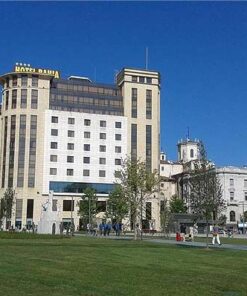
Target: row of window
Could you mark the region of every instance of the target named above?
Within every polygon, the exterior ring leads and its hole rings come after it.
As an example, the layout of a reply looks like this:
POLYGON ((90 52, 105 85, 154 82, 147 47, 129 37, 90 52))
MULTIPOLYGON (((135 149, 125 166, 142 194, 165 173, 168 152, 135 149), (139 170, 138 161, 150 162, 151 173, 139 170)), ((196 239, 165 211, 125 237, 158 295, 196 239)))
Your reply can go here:
MULTIPOLYGON (((234 187, 234 180, 232 177, 229 181, 229 185, 230 187, 234 187)), ((247 188, 247 179, 244 179, 244 187, 247 188)))
MULTIPOLYGON (((66 173, 68 177, 69 176, 74 176, 74 169, 67 169, 66 173)), ((50 175, 57 175, 57 170, 59 169, 55 168, 50 168, 50 175)), ((101 177, 106 177, 106 171, 104 170, 99 170, 99 172, 98 176, 101 177)), ((88 169, 84 169, 83 172, 83 176, 88 176, 86 177, 90 176, 90 170, 88 169)))
MULTIPOLYGON (((53 154, 54 155, 50 155, 50 161, 53 162, 58 162, 58 156, 53 154)), ((67 163, 74 163, 74 156, 67 156, 67 163)), ((90 164, 90 157, 83 157, 83 163, 86 164, 90 164)), ((106 165, 106 158, 99 158, 99 164, 102 165, 106 165)), ((122 163, 121 159, 115 159, 115 165, 121 165, 122 163)), ((120 148, 122 147, 117 147, 120 148)))
MULTIPOLYGON (((67 136, 70 137, 75 137, 75 131, 71 130, 68 130, 67 132, 67 136)), ((58 136, 58 129, 51 129, 51 136, 58 136)), ((99 139, 107 140, 106 139, 106 133, 100 133, 99 135, 99 139)), ((84 132, 84 138, 88 138, 87 139, 91 138, 91 133, 89 132, 84 132)), ((119 134, 115 134, 115 140, 121 140, 121 135, 119 134)))
MULTIPOLYGON (((38 107, 38 90, 31 89, 31 109, 37 109, 38 107)), ((27 108, 27 89, 22 89, 21 91, 20 104, 20 108, 27 108)), ((12 109, 16 109, 17 105, 17 100, 18 102, 17 95, 17 90, 12 90, 12 96, 11 107, 12 109)), ((6 91, 5 98, 5 110, 8 110, 10 102, 10 91, 6 91)))
MULTIPOLYGON (((232 191, 230 193, 230 201, 233 201, 235 197, 235 193, 236 192, 232 191)), ((246 202, 247 200, 247 192, 244 192, 244 196, 246 202)))
POLYGON ((152 78, 148 77, 140 76, 132 76, 132 82, 137 82, 141 83, 152 84, 152 78))
MULTIPOLYGON (((54 123, 59 123, 59 118, 56 116, 52 116, 51 118, 51 122, 54 123)), ((75 118, 69 117, 68 120, 68 124, 74 125, 75 123, 75 118)), ((91 124, 91 120, 89 119, 84 119, 84 126, 90 126, 91 124)), ((100 120, 100 127, 105 127, 107 126, 107 122, 104 120, 100 120)), ((115 128, 120 128, 122 127, 122 123, 120 122, 115 122, 115 128)))
MULTIPOLYGON (((7 77, 6 80, 5 88, 9 88, 10 86, 15 87, 19 86, 18 85, 18 77, 19 76, 15 75, 11 77, 13 78, 11 79, 7 77)), ((24 74, 20 76, 20 82, 22 87, 27 87, 28 85, 28 75, 24 74)), ((38 87, 38 76, 36 75, 32 75, 31 80, 31 86, 34 87, 38 87)))
MULTIPOLYGON (((58 149, 58 142, 50 142, 50 148, 53 149, 58 149)), ((74 143, 67 143, 67 150, 74 150, 74 143)), ((84 151, 91 151, 91 147, 90 144, 84 144, 83 149, 84 147, 84 151)), ((99 145, 99 152, 106 152, 106 145, 99 145)), ((115 136, 115 140, 120 141, 121 139, 121 135, 116 134, 115 136)), ((119 146, 117 146, 115 147, 115 151, 117 149, 119 151, 120 151, 116 153, 121 153, 121 152, 121 147, 119 146), (117 148, 116 147, 119 147, 117 148)))

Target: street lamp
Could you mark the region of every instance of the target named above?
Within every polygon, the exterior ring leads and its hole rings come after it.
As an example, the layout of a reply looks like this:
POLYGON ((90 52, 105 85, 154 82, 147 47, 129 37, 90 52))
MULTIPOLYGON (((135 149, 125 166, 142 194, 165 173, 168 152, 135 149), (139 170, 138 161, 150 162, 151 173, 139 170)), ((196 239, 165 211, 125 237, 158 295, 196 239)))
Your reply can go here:
POLYGON ((242 204, 243 208, 243 214, 242 218, 243 228, 243 234, 245 234, 245 213, 244 208, 245 202, 243 201, 238 203, 242 204))

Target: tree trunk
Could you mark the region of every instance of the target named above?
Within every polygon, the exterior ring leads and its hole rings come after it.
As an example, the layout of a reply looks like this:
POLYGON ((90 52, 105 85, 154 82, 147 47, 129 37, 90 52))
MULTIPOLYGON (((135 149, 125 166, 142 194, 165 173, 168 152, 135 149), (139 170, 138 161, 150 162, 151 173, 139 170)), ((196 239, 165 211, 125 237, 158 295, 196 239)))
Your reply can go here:
POLYGON ((208 238, 209 234, 209 230, 208 225, 209 227, 208 220, 206 220, 207 229, 206 232, 207 230, 206 237, 206 248, 208 249, 209 248, 209 244, 208 240, 209 236, 208 238))

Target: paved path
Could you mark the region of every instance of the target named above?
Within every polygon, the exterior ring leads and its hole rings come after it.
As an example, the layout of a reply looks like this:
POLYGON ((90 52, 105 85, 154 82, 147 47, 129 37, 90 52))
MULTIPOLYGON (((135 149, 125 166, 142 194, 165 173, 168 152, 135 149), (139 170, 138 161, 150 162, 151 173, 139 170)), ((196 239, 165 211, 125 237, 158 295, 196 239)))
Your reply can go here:
MULTIPOLYGON (((167 239, 153 238, 143 237, 143 241, 151 242, 152 243, 167 244, 180 246, 191 247, 205 248, 207 243, 203 242, 178 242, 174 239, 167 239)), ((247 245, 229 244, 223 244, 219 246, 218 244, 213 245, 209 243, 209 248, 221 249, 240 250, 247 251, 247 245)), ((94 238, 101 238, 117 240, 133 240, 133 236, 127 236, 129 235, 123 236, 117 236, 112 235, 108 236, 98 236, 94 238)), ((76 236, 87 236, 89 235, 83 234, 76 234, 76 236)))

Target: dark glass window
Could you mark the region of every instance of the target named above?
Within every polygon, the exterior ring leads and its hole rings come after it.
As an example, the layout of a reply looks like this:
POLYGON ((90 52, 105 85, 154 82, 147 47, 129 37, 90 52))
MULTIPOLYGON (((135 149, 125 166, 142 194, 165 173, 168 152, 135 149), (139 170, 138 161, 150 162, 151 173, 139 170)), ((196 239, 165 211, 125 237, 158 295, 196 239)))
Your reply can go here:
POLYGON ((31 94, 31 108, 33 109, 37 109, 38 107, 38 90, 36 90, 32 89, 31 94))
POLYGON ((145 81, 145 77, 140 76, 139 78, 139 82, 142 83, 146 82, 145 81))
POLYGON ((137 82, 137 76, 132 76, 132 82, 137 82))
POLYGON ((99 158, 99 164, 104 165, 106 164, 106 158, 99 158))
POLYGON ((146 202, 146 220, 151 220, 152 218, 152 203, 150 202, 146 202))
POLYGON ((74 143, 68 143, 67 145, 67 149, 70 150, 74 150, 74 143))
POLYGON ((88 164, 90 163, 90 157, 83 157, 83 163, 88 164))
POLYGON ((57 162, 57 155, 50 155, 50 161, 53 162, 57 162))
POLYGON ((115 146, 115 153, 121 153, 121 146, 115 146))
POLYGON ((21 108, 26 108, 27 106, 27 89, 22 89, 21 92, 21 108))
POLYGON ((90 151, 90 144, 84 144, 84 151, 90 151))
POLYGON ((90 171, 88 169, 84 169, 83 172, 83 176, 90 176, 90 171))
POLYGON ((115 128, 121 128, 122 124, 121 126, 121 122, 115 122, 115 128))
POLYGON ((10 134, 9 152, 9 170, 8 183, 8 187, 12 188, 13 186, 14 168, 15 150, 15 142, 16 134, 15 136, 16 128, 16 115, 11 115, 11 119, 10 134))
POLYGON ((58 147, 58 143, 56 142, 51 142, 50 144, 50 148, 53 149, 57 149, 58 147))
POLYGON ((13 90, 12 93, 12 109, 15 109, 17 104, 17 90, 13 90))
POLYGON ((152 119, 152 90, 146 90, 146 119, 152 119))
POLYGON ((121 159, 115 159, 115 165, 121 165, 121 159))
POLYGON ((132 114, 132 118, 137 118, 137 88, 132 88, 132 108, 131 106, 132 110, 131 108, 132 114))
POLYGON ((58 136, 58 129, 51 129, 51 135, 54 136, 58 136))
POLYGON ((134 161, 138 160, 137 159, 137 124, 131 124, 131 159, 134 161))
POLYGON ((22 87, 26 87, 27 86, 28 76, 26 75, 22 75, 21 78, 21 85, 22 87))
POLYGON ((53 123, 58 123, 58 117, 56 116, 52 116, 51 121, 53 123))
POLYGON ((67 169, 67 176, 73 176, 74 170, 72 169, 67 169))
POLYGON ((57 168, 50 168, 50 175, 57 175, 57 168))
POLYGON ((75 124, 75 118, 68 118, 68 124, 75 124))
POLYGON ((152 84, 152 78, 148 77, 146 79, 146 83, 148 84, 152 84))
POLYGON ((91 120, 87 119, 84 119, 84 125, 86 126, 90 126, 91 124, 91 120))
POLYGON ((12 81, 12 87, 16 87, 17 85, 17 76, 13 76, 12 81))
POLYGON ((30 135, 29 154, 29 162, 28 181, 28 187, 35 187, 35 177, 36 159, 36 147, 37 129, 37 116, 35 115, 31 115, 30 128, 30 135))
POLYGON ((38 87, 38 76, 34 75, 32 77, 32 87, 38 87))
POLYGON ((121 141, 121 134, 115 134, 115 140, 120 141, 121 141))
POLYGON ((7 146, 7 142, 8 126, 8 118, 6 115, 4 122, 4 144, 3 155, 2 172, 2 188, 6 187, 5 186, 5 179, 6 163, 7 146))
POLYGON ((63 200, 63 211, 74 211, 74 199, 73 201, 71 200, 63 200))
POLYGON ((100 133, 100 139, 106 139, 106 133, 100 133))
POLYGON ((6 91, 6 98, 5 105, 5 109, 8 110, 9 102, 9 91, 6 91))
POLYGON ((33 219, 33 215, 34 201, 33 199, 28 199, 27 202, 27 219, 33 219))
POLYGON ((74 137, 75 132, 72 130, 68 130, 68 137, 74 137))
POLYGON ((104 145, 100 145, 99 147, 99 151, 102 152, 106 152, 106 146, 104 145))
POLYGON ((67 162, 70 163, 74 163, 74 156, 67 156, 67 162))
POLYGON ((100 127, 106 127, 106 121, 101 120, 100 123, 100 127))
POLYGON ((104 170, 99 170, 99 177, 105 177, 106 175, 106 171, 104 170))
POLYGON ((149 171, 153 170, 152 169, 152 126, 150 125, 146 125, 146 169, 149 171))
POLYGON ((19 145, 18 160, 18 164, 17 183, 17 187, 23 187, 24 183, 24 177, 25 159, 25 150, 26 132, 26 115, 20 115, 19 137, 19 145))
POLYGON ((90 132, 84 132, 84 138, 90 138, 90 132))

